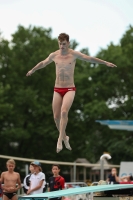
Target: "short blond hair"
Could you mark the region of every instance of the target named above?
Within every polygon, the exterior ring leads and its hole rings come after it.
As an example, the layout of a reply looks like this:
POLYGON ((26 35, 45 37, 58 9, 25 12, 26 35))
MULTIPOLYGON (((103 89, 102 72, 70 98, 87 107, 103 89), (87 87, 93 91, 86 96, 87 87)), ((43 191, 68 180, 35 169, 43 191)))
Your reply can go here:
POLYGON ((10 160, 7 160, 6 164, 11 164, 16 165, 15 161, 12 159, 8 159, 10 160))

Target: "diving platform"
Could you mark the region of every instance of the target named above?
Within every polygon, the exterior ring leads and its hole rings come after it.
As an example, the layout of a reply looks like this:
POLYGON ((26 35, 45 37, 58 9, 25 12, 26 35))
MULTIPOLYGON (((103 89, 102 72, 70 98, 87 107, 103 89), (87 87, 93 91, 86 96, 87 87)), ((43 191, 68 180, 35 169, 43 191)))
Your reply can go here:
MULTIPOLYGON (((91 186, 83 187, 73 188, 61 190, 49 192, 37 194, 32 195, 28 195, 22 196, 17 199, 22 200, 47 200, 52 198, 66 196, 68 197, 73 195, 84 194, 91 194, 96 192, 109 191, 120 190, 122 191, 126 189, 130 190, 129 189, 133 190, 133 184, 115 184, 113 185, 103 185, 91 186)), ((104 198, 108 198, 106 197, 102 197, 102 199, 104 198)), ((98 198, 100 197, 95 197, 98 198)))

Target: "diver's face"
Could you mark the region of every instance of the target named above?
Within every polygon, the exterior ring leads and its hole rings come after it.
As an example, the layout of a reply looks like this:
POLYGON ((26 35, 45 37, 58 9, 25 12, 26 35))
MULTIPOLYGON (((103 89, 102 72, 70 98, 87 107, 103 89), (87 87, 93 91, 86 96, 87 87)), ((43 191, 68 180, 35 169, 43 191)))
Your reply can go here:
POLYGON ((65 40, 63 41, 58 40, 59 49, 62 51, 66 51, 69 47, 69 45, 70 43, 65 40))

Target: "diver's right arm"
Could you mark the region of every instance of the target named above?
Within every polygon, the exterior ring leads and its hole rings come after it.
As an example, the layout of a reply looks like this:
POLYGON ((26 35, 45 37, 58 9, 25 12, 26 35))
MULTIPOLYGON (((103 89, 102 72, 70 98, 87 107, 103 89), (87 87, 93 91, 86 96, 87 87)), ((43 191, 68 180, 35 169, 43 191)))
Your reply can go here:
POLYGON ((53 62, 53 53, 51 53, 46 59, 40 62, 25 75, 28 76, 29 76, 35 72, 35 71, 45 67, 49 64, 53 62))

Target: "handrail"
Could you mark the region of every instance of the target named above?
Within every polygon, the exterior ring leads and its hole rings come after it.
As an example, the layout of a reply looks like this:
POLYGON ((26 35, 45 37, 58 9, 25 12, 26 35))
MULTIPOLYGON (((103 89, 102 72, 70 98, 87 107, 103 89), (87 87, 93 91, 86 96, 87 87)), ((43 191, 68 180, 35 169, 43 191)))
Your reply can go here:
MULTIPOLYGON (((33 162, 35 160, 39 161, 41 163, 47 164, 51 164, 55 163, 60 165, 64 165, 75 166, 73 165, 77 166, 92 167, 99 167, 100 165, 100 164, 84 163, 68 162, 57 161, 41 160, 37 159, 25 158, 10 156, 6 155, 0 155, 0 158, 7 159, 12 159, 21 161, 26 162, 33 162)), ((119 168, 120 166, 121 165, 117 165, 107 164, 109 165, 104 164, 104 167, 109 167, 113 168, 114 167, 119 168)))

